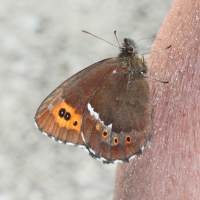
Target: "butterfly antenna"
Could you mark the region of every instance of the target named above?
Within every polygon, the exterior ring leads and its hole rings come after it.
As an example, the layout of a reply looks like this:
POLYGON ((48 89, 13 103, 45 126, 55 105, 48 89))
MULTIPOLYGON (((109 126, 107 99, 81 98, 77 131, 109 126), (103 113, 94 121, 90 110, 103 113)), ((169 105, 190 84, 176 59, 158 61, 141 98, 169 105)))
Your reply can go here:
POLYGON ((126 48, 122 46, 119 41, 116 30, 115 29, 114 33, 116 37, 118 43, 121 49, 125 49, 126 48))
POLYGON ((108 43, 114 46, 119 48, 119 47, 101 38, 87 31, 83 30, 81 31, 88 34, 89 34, 95 37, 108 43))
POLYGON ((144 39, 148 39, 155 40, 155 38, 143 38, 139 39, 136 43, 135 41, 135 44, 144 39))

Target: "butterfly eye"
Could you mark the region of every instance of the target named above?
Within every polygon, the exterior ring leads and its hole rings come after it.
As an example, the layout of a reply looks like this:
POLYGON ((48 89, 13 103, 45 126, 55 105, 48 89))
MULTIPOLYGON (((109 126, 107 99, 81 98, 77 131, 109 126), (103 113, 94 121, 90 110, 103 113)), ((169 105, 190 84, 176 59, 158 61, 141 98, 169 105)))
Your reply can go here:
POLYGON ((119 142, 118 138, 116 137, 115 138, 114 136, 113 141, 116 146, 119 142))
POLYGON ((107 130, 103 130, 102 135, 105 139, 109 134, 107 130))
POLYGON ((132 139, 132 137, 128 135, 127 137, 126 135, 126 141, 129 145, 131 143, 132 139))
POLYGON ((65 115, 66 111, 64 108, 61 108, 59 111, 59 115, 61 118, 65 115))
POLYGON ((133 48, 131 46, 127 46, 126 49, 127 51, 132 52, 133 52, 133 48))

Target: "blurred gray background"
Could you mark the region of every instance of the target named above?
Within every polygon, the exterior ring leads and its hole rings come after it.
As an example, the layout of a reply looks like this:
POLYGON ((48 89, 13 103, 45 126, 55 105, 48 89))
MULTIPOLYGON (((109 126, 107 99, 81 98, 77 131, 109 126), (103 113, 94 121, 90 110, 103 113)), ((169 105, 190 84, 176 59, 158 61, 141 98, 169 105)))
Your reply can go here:
MULTIPOLYGON (((1 0, 0 9, 0 110, 0 200, 61 200, 65 199, 80 200, 93 200, 112 199, 115 179, 116 164, 105 165, 98 161, 94 160, 83 150, 77 147, 61 145, 45 136, 35 127, 33 118, 37 109, 44 98, 65 80, 80 70, 103 59, 117 56, 119 52, 118 48, 112 46, 80 31, 86 30, 112 43, 117 44, 113 31, 117 30, 119 39, 122 43, 124 37, 132 38, 136 41, 144 37, 155 37, 167 14, 174 0, 163 1, 159 0, 134 0, 130 1, 114 0, 107 1, 93 0, 22 0, 1 0)), ((142 40, 137 44, 139 53, 149 52, 153 40, 142 40)))

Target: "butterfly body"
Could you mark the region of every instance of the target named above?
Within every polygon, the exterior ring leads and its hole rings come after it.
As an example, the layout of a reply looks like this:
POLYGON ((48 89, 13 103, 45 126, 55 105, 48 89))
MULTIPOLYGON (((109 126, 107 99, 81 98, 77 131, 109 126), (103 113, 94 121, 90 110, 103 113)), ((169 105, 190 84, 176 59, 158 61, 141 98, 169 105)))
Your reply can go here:
POLYGON ((118 57, 104 60, 90 66, 68 79, 49 95, 43 102, 36 113, 35 120, 37 126, 44 134, 62 143, 76 145, 86 149, 92 157, 99 159, 105 163, 127 162, 136 155, 141 154, 142 149, 151 138, 151 121, 152 109, 148 84, 143 76, 147 71, 147 67, 136 54, 135 47, 133 41, 129 39, 125 39, 125 48, 118 57))

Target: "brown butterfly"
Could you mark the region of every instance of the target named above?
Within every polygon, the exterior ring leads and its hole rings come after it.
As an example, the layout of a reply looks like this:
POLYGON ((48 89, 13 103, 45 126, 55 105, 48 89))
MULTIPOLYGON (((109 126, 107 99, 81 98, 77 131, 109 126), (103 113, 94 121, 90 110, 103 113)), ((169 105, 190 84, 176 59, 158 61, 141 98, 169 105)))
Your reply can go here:
POLYGON ((117 37, 121 52, 119 57, 106 59, 90 66, 79 72, 64 82, 45 99, 37 111, 35 118, 36 125, 42 133, 61 143, 79 146, 86 149, 93 158, 96 158, 106 163, 128 162, 129 160, 142 153, 143 148, 151 138, 152 132, 151 126, 152 122, 152 108, 149 87, 145 79, 147 71, 147 67, 144 61, 144 53, 141 58, 137 56, 135 44, 132 39, 124 39, 124 46, 121 46, 117 37))

